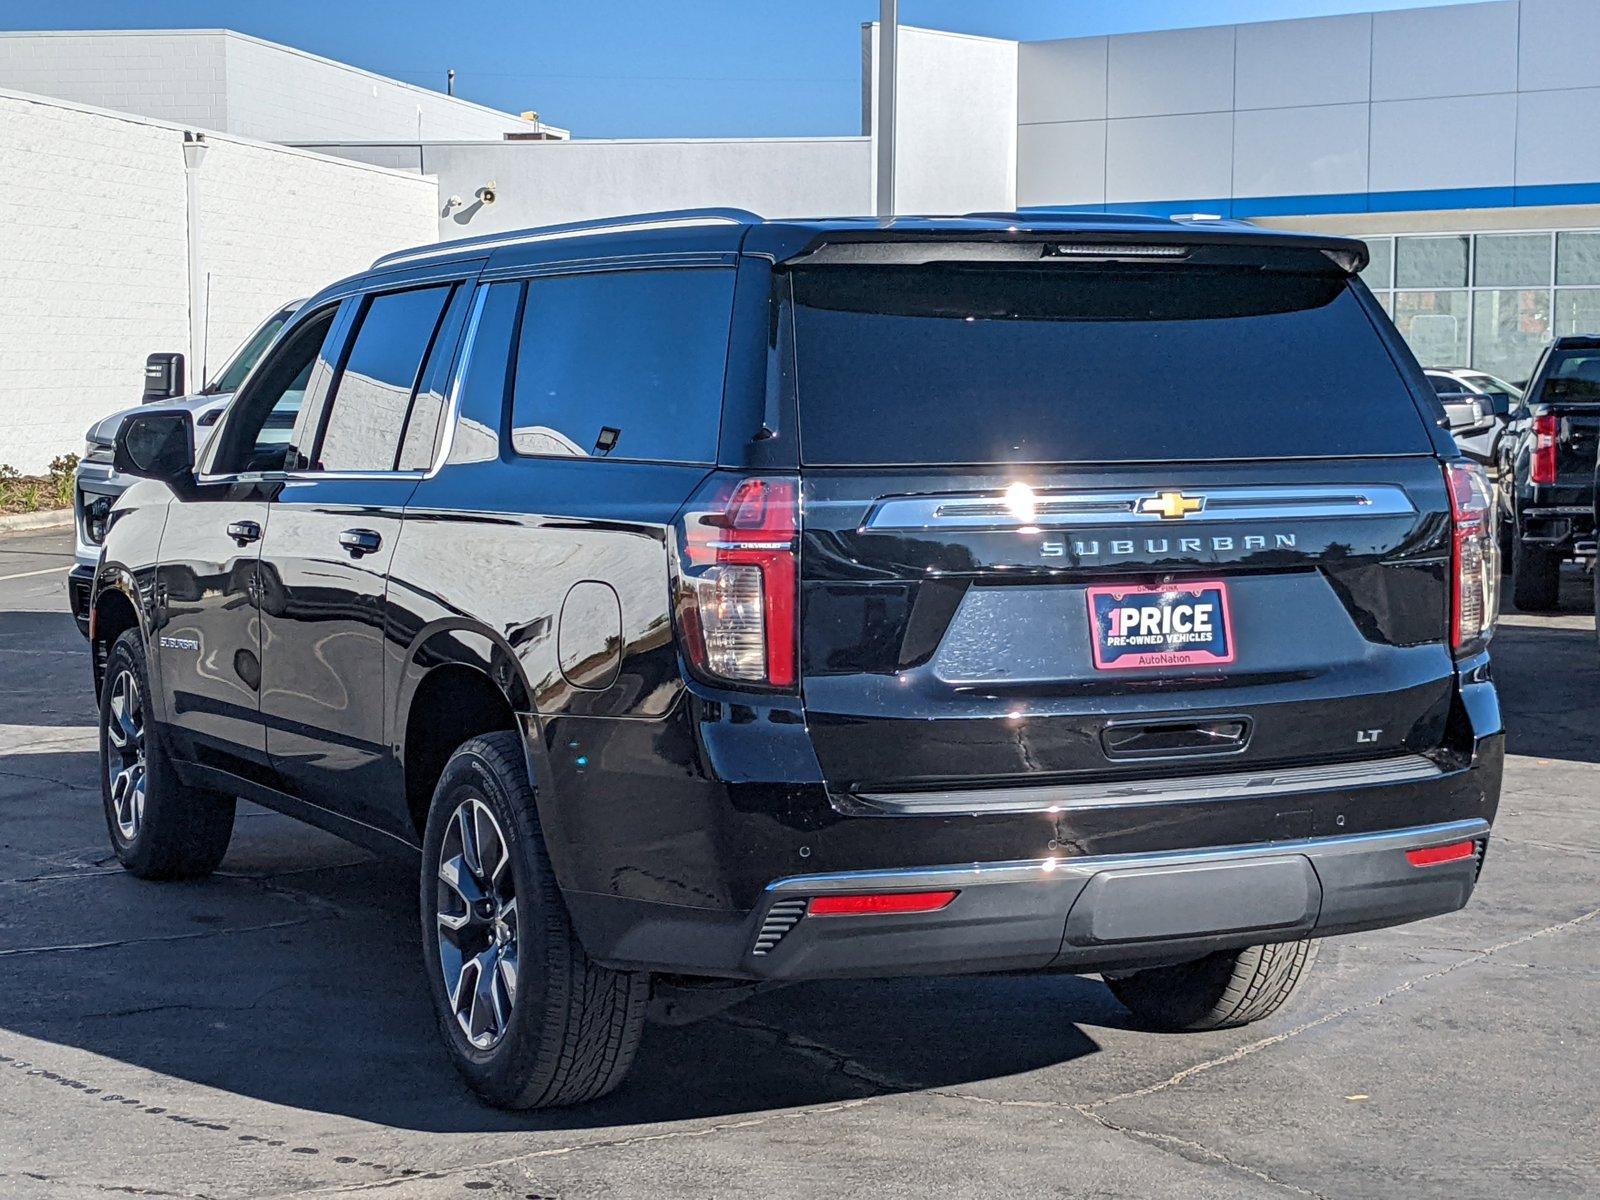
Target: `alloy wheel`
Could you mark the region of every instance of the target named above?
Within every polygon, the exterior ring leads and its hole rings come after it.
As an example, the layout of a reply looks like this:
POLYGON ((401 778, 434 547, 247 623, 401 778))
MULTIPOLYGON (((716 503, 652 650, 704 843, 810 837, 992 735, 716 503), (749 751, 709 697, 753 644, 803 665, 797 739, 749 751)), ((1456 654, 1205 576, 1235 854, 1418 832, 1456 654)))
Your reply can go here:
POLYGON ((141 690, 133 671, 123 668, 112 682, 106 722, 106 734, 108 742, 107 773, 113 814, 118 832, 125 842, 133 842, 142 828, 147 793, 146 730, 141 690))
POLYGON ((446 995, 458 1025, 474 1047, 483 1051, 495 1047, 508 1030, 516 997, 518 950, 516 894, 507 840, 492 810, 478 797, 469 797, 456 806, 441 844, 437 893, 438 950, 446 995))

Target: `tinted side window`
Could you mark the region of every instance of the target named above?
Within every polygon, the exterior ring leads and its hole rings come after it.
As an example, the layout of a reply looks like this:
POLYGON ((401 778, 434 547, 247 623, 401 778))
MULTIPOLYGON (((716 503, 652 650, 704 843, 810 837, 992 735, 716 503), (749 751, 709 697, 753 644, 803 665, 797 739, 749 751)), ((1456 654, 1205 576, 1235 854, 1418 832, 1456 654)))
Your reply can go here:
POLYGON ((499 457, 501 450, 501 433, 511 378, 511 360, 517 337, 525 287, 522 282, 501 282, 487 287, 466 354, 450 460, 454 462, 483 461, 499 457))
POLYGON ((451 290, 447 285, 376 295, 367 299, 348 354, 330 399, 314 469, 370 471, 394 469, 409 406, 451 290))
POLYGON ((308 317, 274 348, 249 388, 230 407, 211 469, 218 474, 283 470, 291 435, 312 374, 322 353, 336 314, 335 305, 308 317))
POLYGON ((611 456, 616 458, 699 463, 715 462, 735 275, 731 269, 696 268, 563 275, 529 281, 515 372, 511 441, 518 454, 557 456, 611 456))

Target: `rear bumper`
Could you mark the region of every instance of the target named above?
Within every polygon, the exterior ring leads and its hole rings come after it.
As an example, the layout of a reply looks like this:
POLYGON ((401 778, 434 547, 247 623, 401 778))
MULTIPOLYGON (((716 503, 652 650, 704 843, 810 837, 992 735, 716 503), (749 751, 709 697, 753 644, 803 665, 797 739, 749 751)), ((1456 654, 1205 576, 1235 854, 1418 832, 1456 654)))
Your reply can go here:
MULTIPOLYGON (((956 898, 939 912, 901 916, 804 916, 765 949, 750 955, 755 973, 773 979, 1052 967, 1088 970, 1180 961, 1221 949, 1382 927, 1454 911, 1466 905, 1476 882, 1490 826, 1480 819, 1382 833, 1193 851, 906 871, 795 877, 772 884, 767 913, 785 900, 811 900, 817 896, 907 890, 956 890, 956 898), (1477 843, 1471 857, 1424 867, 1413 866, 1404 852, 1468 841, 1477 843)), ((779 909, 780 924, 797 906, 779 909)))
MULTIPOLYGON (((1394 925, 1458 910, 1470 900, 1491 828, 1485 819, 1469 819, 1367 834, 1193 850, 790 877, 773 882, 752 914, 719 916, 702 910, 654 908, 617 928, 604 956, 615 963, 773 981, 1057 968, 1083 971, 1133 968, 1182 961, 1220 950, 1394 925), (937 912, 860 916, 815 915, 808 908, 817 897, 849 894, 954 890, 955 898, 937 912), (1473 855, 1428 866, 1413 866, 1405 852, 1473 841, 1473 855)), ((581 895, 568 898, 585 917, 594 915, 581 895)))
POLYGON ((1574 551, 1579 545, 1593 542, 1595 533, 1595 518, 1592 504, 1558 505, 1528 504, 1519 509, 1518 536, 1526 543, 1553 550, 1574 551))

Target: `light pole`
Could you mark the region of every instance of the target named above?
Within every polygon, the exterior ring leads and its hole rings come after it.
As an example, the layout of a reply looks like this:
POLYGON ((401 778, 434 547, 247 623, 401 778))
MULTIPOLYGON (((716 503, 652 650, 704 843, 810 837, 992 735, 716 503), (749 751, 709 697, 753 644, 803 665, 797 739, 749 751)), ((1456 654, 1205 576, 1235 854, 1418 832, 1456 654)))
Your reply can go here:
POLYGON ((195 381, 196 390, 205 384, 208 320, 208 299, 205 275, 200 196, 200 170, 210 149, 202 132, 185 131, 183 145, 185 172, 186 234, 189 304, 189 349, 188 378, 195 381))
POLYGON ((876 130, 876 214, 881 219, 893 218, 895 208, 895 154, 898 18, 898 0, 880 0, 878 63, 878 108, 876 130))

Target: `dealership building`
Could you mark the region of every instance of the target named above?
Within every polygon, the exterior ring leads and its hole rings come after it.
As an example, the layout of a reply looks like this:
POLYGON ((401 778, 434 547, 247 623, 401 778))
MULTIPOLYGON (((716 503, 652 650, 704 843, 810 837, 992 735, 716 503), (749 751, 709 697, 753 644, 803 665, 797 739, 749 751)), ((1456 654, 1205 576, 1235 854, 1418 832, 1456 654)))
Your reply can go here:
MULTIPOLYGON (((77 445, 89 420, 132 400, 145 353, 177 349, 213 366, 276 302, 313 289, 399 245, 621 213, 707 205, 741 206, 772 216, 873 211, 879 29, 862 28, 860 134, 806 138, 586 140, 581 114, 504 113, 277 44, 222 30, 0 33, 0 186, 12 215, 0 233, 0 461, 28 470, 77 445)), ((1441 7, 1023 43, 926 28, 901 28, 897 51, 894 200, 898 212, 1050 211, 1196 213, 1363 236, 1373 248, 1366 279, 1426 365, 1470 365, 1521 381, 1550 336, 1600 327, 1600 0, 1497 0, 1441 7)))

